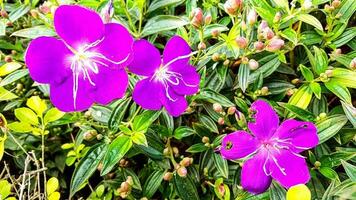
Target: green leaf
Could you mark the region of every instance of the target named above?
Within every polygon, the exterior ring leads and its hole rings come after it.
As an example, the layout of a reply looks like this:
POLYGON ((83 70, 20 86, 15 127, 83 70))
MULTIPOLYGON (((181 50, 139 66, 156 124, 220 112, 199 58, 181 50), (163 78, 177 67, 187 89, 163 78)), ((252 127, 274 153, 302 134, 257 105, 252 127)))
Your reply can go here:
POLYGON ((0 101, 6 101, 18 98, 18 96, 2 87, 0 87, 0 101))
POLYGON ((102 123, 107 124, 111 115, 112 111, 107 107, 98 105, 93 105, 89 110, 91 113, 91 115, 93 118, 95 120, 102 123))
POLYGON ((18 19, 23 16, 27 13, 29 12, 31 7, 27 4, 23 4, 19 6, 14 9, 9 15, 9 19, 11 22, 15 22, 18 19))
POLYGON ((347 23, 350 18, 356 10, 356 1, 352 0, 343 0, 339 10, 337 14, 340 14, 340 22, 347 23))
POLYGON ((181 177, 177 174, 174 174, 174 185, 177 193, 179 197, 183 200, 198 200, 200 199, 198 194, 197 189, 190 176, 185 177, 181 177))
POLYGON ((144 111, 143 113, 135 117, 132 127, 132 130, 138 132, 146 132, 149 126, 158 118, 161 113, 161 111, 144 111))
POLYGON ((332 70, 332 75, 331 79, 336 82, 337 82, 342 85, 346 87, 352 88, 356 88, 356 71, 352 71, 347 69, 341 68, 336 68, 332 70))
POLYGON ((298 41, 298 37, 296 31, 291 28, 286 28, 288 29, 283 30, 281 34, 281 36, 289 40, 290 41, 295 45, 297 45, 298 41))
POLYGON ((338 133, 341 128, 346 124, 348 120, 345 115, 332 115, 321 121, 316 123, 316 125, 318 130, 319 144, 320 144, 326 141, 338 133))
POLYGON ((300 108, 305 109, 307 108, 311 100, 312 96, 312 92, 310 88, 308 85, 304 85, 300 87, 297 92, 295 92, 289 100, 288 103, 292 105, 296 106, 300 108))
POLYGON ((24 108, 21 108, 15 109, 15 115, 17 119, 24 123, 28 123, 34 125, 38 125, 39 123, 38 117, 31 109, 23 107, 24 108))
POLYGON ((303 65, 301 64, 300 63, 299 67, 301 71, 304 78, 308 81, 312 81, 314 80, 314 76, 311 70, 303 65))
POLYGON ((37 113, 37 115, 41 117, 43 113, 47 108, 47 106, 44 100, 43 100, 38 96, 33 96, 31 97, 27 100, 26 105, 37 113))
POLYGON ((120 135, 114 140, 112 142, 109 146, 107 151, 103 160, 103 168, 101 172, 101 176, 105 175, 111 171, 113 167, 117 164, 119 160, 123 158, 125 154, 129 151, 132 146, 132 141, 130 137, 125 135, 120 135))
POLYGON ((147 147, 148 145, 146 137, 144 133, 140 132, 134 132, 132 136, 132 139, 133 143, 140 145, 143 145, 147 147))
POLYGON ((206 126, 209 130, 215 133, 219 133, 219 132, 218 128, 216 124, 212 119, 205 115, 201 115, 200 118, 200 122, 202 122, 202 124, 206 126))
POLYGON ((311 82, 309 85, 310 88, 318 99, 322 98, 321 97, 321 87, 319 83, 315 82, 311 82))
POLYGON ((175 136, 173 137, 177 139, 180 140, 185 137, 187 137, 191 135, 195 134, 195 131, 189 127, 187 126, 181 126, 179 127, 175 130, 173 135, 175 136))
POLYGON ((265 0, 253 0, 251 1, 250 1, 258 14, 261 18, 265 20, 271 25, 273 24, 273 20, 276 13, 276 10, 265 0))
POLYGON ((20 63, 16 62, 9 62, 11 63, 6 63, 0 67, 0 76, 4 76, 11 73, 16 70, 20 68, 21 68, 22 65, 20 63))
MULTIPOLYGON (((265 57, 268 58, 268 62, 267 62, 261 66, 256 70, 251 73, 249 77, 249 82, 251 83, 255 81, 259 76, 261 73, 264 79, 265 78, 269 76, 275 71, 276 71, 278 67, 279 67, 281 63, 278 58, 274 55, 265 57)), ((257 61, 260 63, 261 63, 261 60, 257 61)))
POLYGON ((148 13, 156 10, 162 8, 166 8, 170 6, 176 6, 183 3, 185 1, 183 0, 154 0, 149 6, 147 11, 148 13))
POLYGON ((315 118, 314 114, 306 110, 290 104, 283 104, 283 107, 286 108, 286 109, 294 114, 299 118, 305 121, 314 121, 316 117, 315 118))
POLYGON ((143 196, 145 196, 147 198, 152 199, 150 198, 154 195, 161 184, 162 181, 165 173, 165 171, 154 171, 146 180, 146 181, 144 185, 143 192, 143 196))
POLYGON ((1 161, 5 151, 5 143, 7 136, 5 133, 1 138, 0 136, 0 161, 1 161))
POLYGON ((6 199, 6 197, 8 197, 11 193, 11 184, 6 180, 0 180, 0 197, 6 199))
POLYGON ((318 29, 318 30, 323 31, 323 27, 319 20, 313 16, 309 14, 300 14, 296 16, 298 20, 299 20, 306 23, 311 25, 318 29))
POLYGON ((131 101, 131 98, 127 98, 119 103, 113 111, 108 122, 108 126, 111 131, 116 132, 119 130, 119 126, 124 116, 129 105, 131 101))
POLYGON ((46 26, 41 25, 39 26, 35 26, 33 27, 20 30, 17 31, 12 33, 11 36, 23 37, 24 38, 34 39, 38 37, 47 36, 56 36, 56 34, 54 30, 53 29, 46 26))
POLYGON ((238 76, 239 86, 243 92, 245 92, 247 88, 249 83, 249 79, 250 71, 248 64, 241 64, 238 71, 238 76))
POLYGON ((15 122, 8 124, 8 128, 11 130, 16 131, 14 132, 24 133, 33 131, 34 129, 31 125, 31 124, 23 122, 15 122))
POLYGON ((312 65, 314 70, 317 74, 319 74, 324 73, 328 66, 328 59, 327 55, 323 49, 320 49, 315 46, 313 46, 315 53, 315 65, 312 65))
POLYGON ((56 191, 59 187, 59 182, 57 178, 55 177, 53 177, 48 180, 46 185, 47 195, 50 195, 56 191))
POLYGON ((220 154, 214 153, 213 156, 214 161, 215 165, 220 173, 224 178, 228 178, 229 172, 227 160, 223 159, 220 154))
POLYGON ((353 165, 348 163, 345 161, 341 160, 341 162, 344 168, 346 173, 350 178, 353 182, 356 182, 356 166, 353 165))
POLYGON ((356 108, 351 104, 349 104, 343 101, 341 101, 342 106, 347 118, 348 118, 351 123, 354 127, 355 129, 356 127, 356 116, 355 118, 356 108))
POLYGON ((339 82, 333 79, 332 79, 327 82, 324 83, 327 89, 329 90, 344 101, 350 104, 351 104, 351 95, 348 89, 344 86, 340 84, 339 83, 339 82))
POLYGON ((335 46, 336 47, 340 47, 346 44, 355 37, 356 37, 356 29, 355 27, 351 27, 351 28, 346 29, 346 31, 342 33, 339 37, 334 40, 336 41, 333 41, 333 43, 335 46))
POLYGON ((8 75, 2 80, 0 82, 0 87, 2 87, 14 82, 18 80, 27 75, 28 75, 28 69, 19 69, 21 70, 17 70, 12 73, 8 75))
POLYGON ((46 124, 52 122, 53 122, 60 119, 61 118, 65 115, 65 113, 61 111, 56 108, 52 108, 48 110, 44 117, 44 123, 46 124))
POLYGON ((197 153, 202 152, 208 149, 208 147, 207 147, 202 143, 197 143, 189 147, 186 151, 187 152, 193 153, 197 153))
POLYGON ((338 175, 337 174, 332 168, 326 167, 321 167, 319 170, 322 175, 332 180, 336 180, 338 179, 338 175))
POLYGON ((229 107, 234 106, 234 105, 229 99, 222 95, 212 90, 208 89, 202 89, 199 94, 195 96, 195 98, 200 100, 204 100, 211 103, 218 103, 225 107, 229 107))
POLYGON ((190 22, 185 19, 180 17, 167 15, 160 15, 152 18, 147 21, 146 25, 145 25, 141 34, 141 37, 146 37, 146 36, 161 32, 170 30, 178 28, 186 25, 190 22))
POLYGON ((70 191, 70 198, 78 191, 79 191, 86 182, 90 177, 97 169, 98 166, 100 162, 104 156, 107 148, 107 144, 97 144, 93 146, 92 146, 88 152, 86 154, 80 161, 77 167, 76 167, 71 180, 70 191))
POLYGON ((273 181, 269 190, 271 200, 285 200, 286 198, 286 190, 277 183, 273 181))

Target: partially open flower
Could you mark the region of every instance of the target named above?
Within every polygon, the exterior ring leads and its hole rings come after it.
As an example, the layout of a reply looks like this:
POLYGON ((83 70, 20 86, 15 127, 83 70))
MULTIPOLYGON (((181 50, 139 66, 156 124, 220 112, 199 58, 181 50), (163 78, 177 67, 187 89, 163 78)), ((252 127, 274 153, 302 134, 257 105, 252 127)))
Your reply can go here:
POLYGON ((242 4, 243 4, 242 0, 228 0, 224 3, 224 7, 225 11, 226 12, 230 15, 235 15, 238 10, 242 8, 242 4))
POLYGON ((201 8, 196 8, 193 12, 193 17, 191 22, 193 26, 198 28, 199 27, 203 25, 203 12, 201 8))
POLYGON ((252 25, 256 23, 255 22, 257 21, 257 14, 255 10, 254 9, 250 9, 247 16, 247 20, 248 24, 252 25))

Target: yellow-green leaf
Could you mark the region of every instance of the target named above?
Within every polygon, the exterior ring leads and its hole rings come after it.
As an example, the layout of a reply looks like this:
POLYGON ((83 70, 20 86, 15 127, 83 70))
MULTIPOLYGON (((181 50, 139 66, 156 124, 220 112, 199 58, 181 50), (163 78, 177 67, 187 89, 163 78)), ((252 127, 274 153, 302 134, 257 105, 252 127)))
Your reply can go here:
POLYGON ((0 137, 0 161, 1 161, 4 154, 5 145, 5 141, 7 137, 7 136, 5 133, 3 137, 0 137))
POLYGON ((347 69, 341 68, 336 68, 332 71, 332 75, 331 79, 346 87, 352 88, 356 88, 356 71, 352 71, 347 69))
POLYGON ((312 91, 309 86, 305 85, 304 85, 300 87, 297 92, 296 91, 290 99, 289 99, 288 103, 295 106, 299 107, 303 109, 307 108, 311 100, 312 96, 312 91))
POLYGON ((318 29, 318 30, 323 31, 323 29, 322 25, 318 19, 313 16, 309 14, 299 14, 301 15, 297 15, 298 20, 302 21, 313 26, 318 29))
POLYGON ((28 123, 34 125, 38 125, 39 123, 38 117, 31 109, 23 107, 24 108, 21 108, 15 109, 15 114, 16 118, 20 120, 22 122, 28 123))
POLYGON ((21 64, 16 62, 9 62, 11 63, 6 63, 0 67, 0 76, 4 76, 11 73, 12 72, 20 68, 21 66, 21 64))
POLYGON ((46 186, 47 190, 47 194, 50 195, 56 191, 59 187, 59 183, 57 178, 55 177, 50 178, 47 182, 46 186))
POLYGON ((24 122, 14 122, 9 124, 8 123, 8 128, 13 131, 21 133, 24 133, 33 131, 34 128, 31 125, 31 124, 24 122))
POLYGON ((50 196, 49 194, 48 200, 59 200, 60 198, 60 193, 59 192, 56 192, 52 193, 50 196))
POLYGON ((47 123, 55 121, 63 117, 65 114, 66 113, 62 112, 56 108, 52 108, 45 114, 44 119, 44 123, 47 124, 47 123))
POLYGON ((18 96, 2 87, 0 87, 0 101, 6 101, 11 100, 17 98, 18 98, 18 96))
POLYGON ((43 112, 47 109, 47 106, 44 100, 43 100, 38 96, 33 96, 27 100, 26 105, 37 113, 38 116, 42 116, 43 112))
POLYGON ((147 141, 147 140, 144 133, 142 132, 135 132, 132 137, 132 141, 136 144, 147 146, 148 146, 147 141))

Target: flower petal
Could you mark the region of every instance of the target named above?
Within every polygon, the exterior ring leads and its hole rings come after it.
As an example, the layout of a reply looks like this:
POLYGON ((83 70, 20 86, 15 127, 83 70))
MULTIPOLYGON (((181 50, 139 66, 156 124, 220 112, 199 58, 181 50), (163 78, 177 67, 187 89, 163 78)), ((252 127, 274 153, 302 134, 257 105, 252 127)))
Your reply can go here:
POLYGON ((230 134, 229 134, 223 138, 222 143, 221 149, 220 151, 223 158, 232 160, 239 159, 247 156, 254 152, 258 147, 258 141, 252 136, 246 132, 244 131, 237 131, 230 134), (230 144, 232 146, 229 148, 230 144))
POLYGON ((76 104, 74 106, 73 89, 73 76, 68 76, 65 80, 58 84, 50 84, 50 99, 54 106, 56 107, 60 110, 65 112, 80 111, 88 109, 93 103, 93 101, 90 94, 90 89, 91 91, 92 87, 88 81, 84 80, 83 81, 83 77, 79 77, 78 88, 76 100, 76 104))
POLYGON ((138 75, 147 76, 152 76, 155 72, 156 69, 160 67, 161 63, 161 58, 159 50, 155 47, 149 42, 147 40, 141 39, 142 40, 135 41, 133 45, 133 49, 134 57, 131 63, 129 64, 128 69, 132 72, 138 75))
POLYGON ((96 46, 92 48, 95 52, 102 54, 107 59, 102 61, 111 64, 120 63, 119 66, 126 66, 132 61, 133 57, 132 47, 133 45, 133 38, 125 27, 119 24, 114 23, 105 24, 105 30, 104 39, 96 46))
POLYGON ((241 184, 243 188, 249 192, 254 194, 258 194, 262 193, 268 189, 271 183, 271 177, 266 175, 264 170, 263 167, 267 158, 266 159, 266 154, 263 152, 261 152, 257 154, 252 158, 246 161, 243 165, 241 173, 241 184))
POLYGON ((186 95, 191 95, 196 93, 199 89, 200 77, 198 73, 196 71, 195 67, 194 67, 190 65, 185 65, 187 66, 183 69, 182 67, 182 70, 175 72, 179 76, 181 76, 181 79, 180 79, 175 80, 175 78, 171 76, 170 79, 174 81, 172 82, 176 82, 179 80, 179 84, 174 84, 170 83, 170 85, 177 94, 186 95))
POLYGON ((281 141, 286 140, 286 143, 290 142, 291 144, 292 151, 298 153, 303 151, 314 147, 318 144, 319 140, 317 133, 317 129, 315 125, 313 123, 309 122, 303 122, 292 119, 290 119, 285 121, 280 125, 275 134, 273 137, 277 138, 281 141))
POLYGON ((56 81, 60 82, 63 74, 65 74, 65 70, 67 66, 70 66, 70 62, 67 58, 73 55, 69 49, 65 45, 62 41, 52 37, 40 37, 31 41, 27 49, 25 56, 25 62, 29 70, 30 75, 32 79, 40 83, 51 83, 56 81))
POLYGON ((113 69, 105 67, 100 67, 99 72, 98 74, 94 76, 95 89, 92 91, 95 102, 105 105, 109 103, 115 99, 122 98, 124 95, 126 91, 128 84, 128 76, 125 70, 123 69, 113 69))
POLYGON ((152 110, 160 110, 162 106, 160 99, 161 94, 164 89, 161 83, 156 82, 154 81, 150 81, 150 78, 147 78, 140 81, 136 84, 132 94, 133 100, 139 105, 143 107, 141 108, 152 110))
POLYGON ((184 39, 179 36, 173 36, 167 43, 163 53, 163 63, 166 64, 170 62, 172 62, 169 66, 169 68, 175 71, 185 67, 189 62, 190 58, 189 54, 191 54, 191 50, 189 45, 188 44, 184 39), (183 58, 178 58, 181 56, 186 56, 183 58), (174 59, 177 59, 177 60, 173 62, 174 59))
POLYGON ((307 164, 304 158, 295 154, 288 150, 280 150, 280 153, 274 153, 273 155, 276 161, 276 162, 270 159, 269 170, 271 172, 271 176, 276 180, 283 186, 287 188, 299 184, 305 184, 310 180, 310 176, 307 164), (284 168, 284 174, 282 171, 284 168))
POLYGON ((188 104, 184 96, 176 94, 172 89, 173 88, 168 87, 168 92, 166 93, 164 89, 164 91, 161 95, 161 98, 160 98, 163 105, 169 114, 175 117, 177 117, 181 115, 186 109, 188 106, 188 104), (169 98, 168 96, 169 94, 169 98))
POLYGON ((259 139, 269 139, 274 133, 278 127, 279 123, 279 119, 278 116, 271 106, 265 101, 261 100, 257 100, 251 105, 251 109, 255 112, 254 116, 255 122, 250 122, 248 123, 248 127, 253 134, 259 139))
POLYGON ((57 8, 54 17, 54 26, 57 33, 65 42, 73 48, 78 49, 84 45, 89 44, 101 39, 104 35, 105 29, 103 22, 100 16, 94 11, 87 8, 75 5, 62 5, 57 8))

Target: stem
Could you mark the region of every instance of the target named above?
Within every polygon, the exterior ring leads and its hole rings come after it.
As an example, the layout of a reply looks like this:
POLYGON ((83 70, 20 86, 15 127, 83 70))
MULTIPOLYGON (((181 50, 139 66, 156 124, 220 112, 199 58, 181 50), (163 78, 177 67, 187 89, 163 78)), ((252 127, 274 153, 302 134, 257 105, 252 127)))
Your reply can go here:
MULTIPOLYGON (((42 168, 46 168, 45 165, 45 126, 43 117, 41 116, 42 127, 41 136, 41 155, 42 159, 41 157, 41 162, 42 168)), ((47 183, 46 170, 43 171, 44 182, 43 186, 44 190, 44 194, 45 198, 47 198, 46 183, 47 183)))
POLYGON ((170 144, 170 138, 168 138, 167 143, 167 148, 169 149, 170 155, 170 159, 173 165, 174 169, 176 169, 174 168, 178 165, 174 158, 173 154, 173 150, 170 144))
POLYGON ((129 26, 130 25, 132 29, 135 34, 136 36, 137 34, 137 30, 134 24, 133 23, 132 19, 129 12, 127 8, 127 5, 125 1, 123 0, 121 0, 121 2, 124 8, 125 15, 127 16, 129 22, 129 26))

